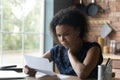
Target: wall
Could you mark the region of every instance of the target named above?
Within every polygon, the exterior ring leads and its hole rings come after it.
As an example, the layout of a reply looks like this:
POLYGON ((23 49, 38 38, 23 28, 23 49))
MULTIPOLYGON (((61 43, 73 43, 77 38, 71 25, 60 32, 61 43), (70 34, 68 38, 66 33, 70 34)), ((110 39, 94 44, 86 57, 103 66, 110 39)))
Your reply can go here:
MULTIPOLYGON (((89 36, 90 40, 96 40, 98 35, 99 35, 99 32, 101 28, 104 24, 104 23, 108 23, 109 25, 110 26, 111 26, 113 30, 108 36, 108 37, 111 41, 112 39, 120 41, 120 0, 109 0, 109 6, 110 10, 107 14, 107 12, 102 13, 104 12, 102 12, 97 15, 93 17, 89 16, 91 23, 91 27, 89 36)), ((96 0, 96 4, 100 5, 102 8, 103 9, 105 9, 106 5, 107 7, 107 2, 106 1, 108 0, 96 0)), ((87 5, 92 2, 90 1, 92 0, 83 0, 84 2, 83 3, 87 5)), ((75 5, 79 3, 79 0, 73 0, 73 5, 75 5)))
POLYGON ((72 5, 72 0, 54 0, 54 14, 57 12, 61 9, 67 8, 67 7, 72 5))

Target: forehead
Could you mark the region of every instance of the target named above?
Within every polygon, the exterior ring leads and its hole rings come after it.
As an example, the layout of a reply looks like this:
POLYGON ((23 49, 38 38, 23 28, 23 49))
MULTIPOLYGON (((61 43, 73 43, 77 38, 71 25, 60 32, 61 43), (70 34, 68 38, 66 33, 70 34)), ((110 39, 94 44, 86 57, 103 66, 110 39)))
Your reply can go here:
POLYGON ((57 25, 56 28, 56 32, 59 31, 74 31, 76 29, 72 26, 66 25, 57 25))

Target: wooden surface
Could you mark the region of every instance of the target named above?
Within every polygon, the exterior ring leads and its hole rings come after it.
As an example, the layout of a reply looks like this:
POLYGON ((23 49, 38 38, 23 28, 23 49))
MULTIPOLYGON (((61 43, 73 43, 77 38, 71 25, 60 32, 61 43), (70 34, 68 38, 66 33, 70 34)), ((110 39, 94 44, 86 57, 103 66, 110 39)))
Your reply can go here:
MULTIPOLYGON (((24 79, 14 79, 17 80, 98 80, 96 79, 78 79, 80 78, 73 76, 68 77, 70 78, 62 79, 58 79, 57 77, 53 76, 54 77, 47 76, 46 77, 38 78, 31 77, 27 77, 24 79)), ((118 79, 119 78, 115 78, 111 80, 120 80, 120 78, 118 79)))
POLYGON ((107 53, 103 53, 104 60, 105 59, 109 59, 107 58, 115 59, 119 59, 120 61, 120 53, 119 55, 115 54, 107 53))

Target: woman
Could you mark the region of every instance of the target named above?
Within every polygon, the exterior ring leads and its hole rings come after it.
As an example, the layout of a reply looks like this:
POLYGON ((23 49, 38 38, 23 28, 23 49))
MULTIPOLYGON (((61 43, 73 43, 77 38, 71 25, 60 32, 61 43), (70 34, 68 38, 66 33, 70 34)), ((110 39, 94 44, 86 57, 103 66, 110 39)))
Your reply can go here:
MULTIPOLYGON (((53 18, 50 24, 50 30, 53 36, 55 42, 57 42, 57 44, 43 55, 44 58, 48 58, 50 61, 54 61, 56 64, 60 73, 63 74, 68 75, 72 75, 77 76, 81 79, 88 78, 97 78, 97 73, 98 69, 97 66, 101 64, 103 60, 102 52, 100 47, 98 43, 96 42, 90 42, 87 40, 87 36, 89 28, 88 20, 86 16, 79 11, 78 9, 71 7, 70 8, 64 9, 59 11, 53 18)), ((25 66, 25 72, 31 76, 34 76, 36 72, 35 70, 27 66, 25 66)))

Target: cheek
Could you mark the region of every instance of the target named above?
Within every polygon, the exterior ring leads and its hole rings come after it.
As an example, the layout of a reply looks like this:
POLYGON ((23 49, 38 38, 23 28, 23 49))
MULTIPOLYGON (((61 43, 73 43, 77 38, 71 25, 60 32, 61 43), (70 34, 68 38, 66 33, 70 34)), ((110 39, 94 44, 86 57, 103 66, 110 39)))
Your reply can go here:
POLYGON ((76 41, 76 37, 75 36, 71 36, 67 38, 67 41, 72 43, 72 42, 76 41))
POLYGON ((73 44, 78 41, 78 38, 80 37, 73 35, 75 36, 72 36, 68 39, 69 43, 73 44))
POLYGON ((73 34, 73 35, 70 36, 71 41, 72 40, 76 40, 78 37, 78 36, 73 34))

